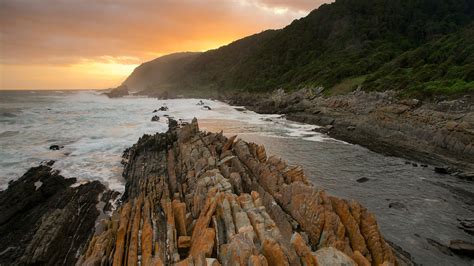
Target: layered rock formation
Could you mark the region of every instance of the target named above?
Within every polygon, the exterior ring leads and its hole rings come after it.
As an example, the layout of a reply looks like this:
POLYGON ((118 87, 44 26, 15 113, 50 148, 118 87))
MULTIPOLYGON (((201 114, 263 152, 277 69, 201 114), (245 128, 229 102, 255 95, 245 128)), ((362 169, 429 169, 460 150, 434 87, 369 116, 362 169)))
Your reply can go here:
POLYGON ((471 95, 451 101, 428 102, 424 103, 415 99, 397 99, 394 92, 366 92, 358 91, 348 94, 325 97, 320 90, 303 89, 299 91, 288 93, 277 91, 271 94, 237 94, 225 97, 224 100, 234 105, 243 105, 254 111, 261 113, 274 113, 285 114, 287 118, 291 120, 323 126, 322 131, 330 136, 367 147, 377 152, 406 158, 428 163, 437 166, 448 166, 465 171, 460 177, 472 178, 474 171, 472 160, 474 153, 474 99, 471 95))
POLYGON ((358 203, 333 197, 309 183, 301 168, 288 166, 285 162, 273 156, 267 157, 264 147, 225 136, 221 133, 208 133, 199 131, 197 120, 180 128, 176 128, 176 123, 170 123, 170 132, 144 136, 124 154, 124 176, 127 182, 121 206, 109 217, 101 222, 101 230, 96 230, 77 264, 92 265, 297 265, 395 265, 396 259, 392 250, 381 236, 374 216, 358 203))
POLYGON ((82 253, 85 246, 95 230, 96 222, 99 216, 110 209, 110 200, 117 196, 116 192, 106 191, 104 186, 97 181, 71 187, 75 183, 76 179, 66 179, 46 165, 32 168, 19 179, 11 183, 6 191, 0 191, 0 265, 71 265, 77 261, 77 255, 82 253))

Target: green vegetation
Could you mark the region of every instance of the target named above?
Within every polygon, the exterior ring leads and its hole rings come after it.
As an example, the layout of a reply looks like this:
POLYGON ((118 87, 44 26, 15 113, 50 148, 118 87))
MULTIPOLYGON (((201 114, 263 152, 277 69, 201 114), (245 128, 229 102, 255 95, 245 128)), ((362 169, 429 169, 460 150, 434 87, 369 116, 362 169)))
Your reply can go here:
POLYGON ((401 91, 401 95, 413 97, 430 97, 438 95, 456 96, 470 92, 474 92, 474 25, 470 25, 462 30, 427 43, 413 50, 407 51, 382 67, 378 70, 369 76, 363 85, 364 88, 372 90, 381 90, 392 89, 401 91))
POLYGON ((346 94, 355 90, 359 88, 363 83, 366 79, 366 76, 359 76, 361 77, 349 78, 344 80, 340 83, 336 85, 329 89, 324 90, 324 95, 329 96, 333 96, 337 95, 346 94))
MULTIPOLYGON (((171 62, 148 63, 147 72, 155 74, 145 80, 138 78, 142 84, 151 84, 157 90, 171 90, 183 92, 213 90, 223 93, 234 91, 262 92, 282 88, 288 90, 310 87, 324 86, 330 95, 348 92, 360 85, 365 90, 399 90, 401 96, 432 97, 438 95, 454 96, 472 91, 474 71, 474 1, 470 0, 338 0, 334 3, 325 5, 310 13, 307 17, 295 21, 284 29, 264 32, 242 39, 223 47, 200 54, 192 54, 179 57, 179 63, 174 62, 172 67, 163 67, 171 62)), ((130 88, 139 87, 137 82, 125 81, 130 88)), ((144 76, 138 69, 129 79, 133 81, 135 76, 144 76)))

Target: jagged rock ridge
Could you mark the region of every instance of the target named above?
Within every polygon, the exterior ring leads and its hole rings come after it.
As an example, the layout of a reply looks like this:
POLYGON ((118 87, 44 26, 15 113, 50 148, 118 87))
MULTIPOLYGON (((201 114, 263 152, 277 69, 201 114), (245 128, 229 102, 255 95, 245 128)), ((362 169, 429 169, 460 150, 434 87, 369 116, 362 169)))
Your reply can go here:
POLYGON ((0 265, 70 265, 76 263, 78 254, 81 254, 89 239, 93 234, 97 218, 105 211, 110 210, 109 200, 117 196, 117 192, 107 191, 100 182, 96 181, 78 186, 70 187, 75 183, 76 179, 66 179, 47 165, 42 165, 30 169, 19 179, 11 183, 6 191, 0 191, 0 265))
POLYGON ((349 265, 396 265, 396 259, 392 250, 380 234, 375 217, 358 203, 333 197, 309 183, 301 168, 288 166, 284 161, 272 156, 268 158, 263 146, 226 137, 221 133, 208 133, 199 131, 197 120, 180 128, 174 128, 175 122, 168 133, 144 136, 124 154, 124 176, 127 182, 122 206, 103 222, 103 230, 95 233, 77 264, 90 265, 172 265, 319 265, 342 263, 349 265))

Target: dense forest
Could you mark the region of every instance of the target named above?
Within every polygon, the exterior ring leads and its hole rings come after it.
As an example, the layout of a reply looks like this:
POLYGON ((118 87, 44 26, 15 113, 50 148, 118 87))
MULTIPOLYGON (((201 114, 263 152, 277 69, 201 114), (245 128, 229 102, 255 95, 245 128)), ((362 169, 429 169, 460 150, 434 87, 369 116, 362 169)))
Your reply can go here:
POLYGON ((295 21, 283 29, 267 31, 239 40, 221 48, 203 53, 185 53, 157 59, 139 66, 124 83, 133 90, 192 92, 217 91, 221 92, 238 91, 264 92, 280 88, 291 90, 307 87, 324 87, 327 94, 349 91, 359 87, 365 90, 399 90, 401 96, 431 97, 438 95, 457 95, 474 91, 474 1, 470 0, 338 0, 331 4, 326 4, 313 11, 306 17, 295 21))

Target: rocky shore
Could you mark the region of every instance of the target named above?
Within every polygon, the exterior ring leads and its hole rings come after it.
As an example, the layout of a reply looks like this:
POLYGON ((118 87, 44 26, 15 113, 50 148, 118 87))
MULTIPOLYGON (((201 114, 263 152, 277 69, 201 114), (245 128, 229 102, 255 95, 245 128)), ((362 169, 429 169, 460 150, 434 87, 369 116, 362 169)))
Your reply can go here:
POLYGON ((315 89, 305 89, 291 93, 286 93, 281 90, 268 94, 248 94, 242 93, 230 95, 220 98, 230 104, 244 106, 259 113, 280 114, 291 120, 317 125, 322 127, 315 130, 325 133, 333 137, 352 143, 359 144, 377 152, 430 164, 438 168, 439 173, 448 173, 456 175, 461 178, 474 179, 474 166, 472 158, 474 158, 474 99, 471 94, 456 100, 440 100, 436 102, 424 102, 414 99, 398 99, 393 92, 369 92, 357 91, 347 94, 328 97, 323 97, 322 91, 315 89))
POLYGON ((125 152, 123 161, 126 189, 115 210, 112 203, 117 195, 96 181, 80 185, 72 179, 66 179, 46 165, 30 169, 22 178, 10 184, 8 190, 0 192, 0 264, 135 265, 371 265, 404 265, 410 263, 388 245, 379 231, 375 217, 359 203, 330 196, 322 189, 310 184, 301 167, 291 166, 273 156, 267 157, 264 147, 253 143, 247 143, 234 137, 227 138, 221 133, 209 133, 200 131, 196 120, 181 127, 171 120, 168 133, 144 136, 132 147, 125 152))
POLYGON ((109 201, 118 196, 116 192, 108 191, 100 182, 95 181, 78 186, 74 185, 76 180, 72 178, 67 179, 51 169, 52 162, 29 169, 20 179, 9 184, 8 190, 0 191, 0 265, 73 265, 77 260, 77 256, 84 248, 94 232, 97 219, 112 208, 109 201))
POLYGON ((118 98, 126 96, 130 95, 129 94, 128 86, 124 85, 117 86, 119 87, 109 89, 109 91, 107 92, 102 93, 110 98, 118 98))

